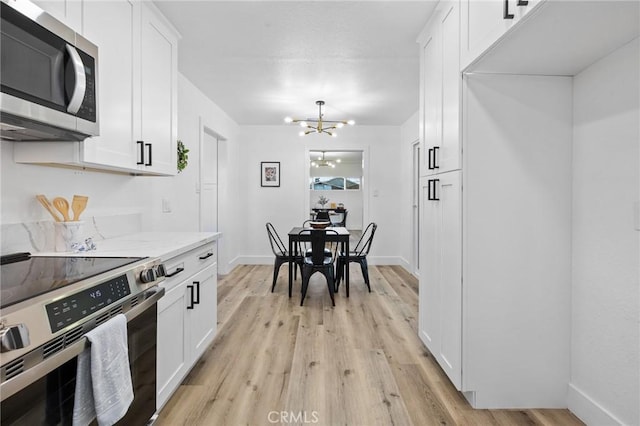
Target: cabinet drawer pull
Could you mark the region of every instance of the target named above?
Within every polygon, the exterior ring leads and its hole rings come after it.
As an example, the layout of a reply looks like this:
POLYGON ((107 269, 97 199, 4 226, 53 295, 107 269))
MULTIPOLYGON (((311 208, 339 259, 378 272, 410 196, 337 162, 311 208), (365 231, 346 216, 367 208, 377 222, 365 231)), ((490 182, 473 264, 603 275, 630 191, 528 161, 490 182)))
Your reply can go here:
POLYGON ((194 302, 195 304, 194 297, 194 290, 195 290, 193 285, 187 285, 187 286, 190 290, 190 302, 189 300, 190 305, 188 306, 187 307, 188 310, 193 309, 194 309, 194 302))
POLYGON ((199 304, 200 302, 200 283, 199 281, 195 281, 194 280, 193 285, 195 288, 195 296, 193 299, 193 304, 199 304))
POLYGON ((142 165, 144 164, 144 141, 138 141, 135 143, 139 145, 140 153, 140 160, 135 164, 142 165))
POLYGON ((183 269, 185 268, 177 268, 175 271, 170 274, 168 274, 164 277, 169 278, 170 278, 177 275, 185 270, 183 269))
POLYGON ((432 160, 432 158, 433 148, 429 148, 431 149, 428 149, 428 169, 431 170, 433 169, 432 160))
POLYGON ((213 252, 210 252, 206 254, 207 255, 201 256, 199 258, 200 260, 204 260, 208 258, 213 256, 213 252))
POLYGON ((428 191, 427 196, 427 200, 433 200, 431 192, 432 184, 432 180, 430 179, 429 178, 427 187, 428 191))
POLYGON ((510 13, 509 12, 509 1, 511 0, 504 0, 503 18, 506 19, 513 19, 514 17, 514 15, 510 13))
POLYGON ((528 0, 518 0, 517 6, 527 6, 529 2, 528 0))

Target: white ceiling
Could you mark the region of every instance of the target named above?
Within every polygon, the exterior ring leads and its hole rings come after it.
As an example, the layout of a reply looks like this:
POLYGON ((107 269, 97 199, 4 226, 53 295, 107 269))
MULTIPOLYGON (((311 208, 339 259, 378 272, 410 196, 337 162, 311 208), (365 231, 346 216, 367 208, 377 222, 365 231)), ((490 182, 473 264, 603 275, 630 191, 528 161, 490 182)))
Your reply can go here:
POLYGON ((179 71, 241 125, 280 125, 285 115, 300 118, 318 118, 318 109, 314 102, 321 99, 326 102, 323 111, 327 120, 353 119, 361 125, 400 125, 418 109, 419 89, 419 50, 415 40, 436 5, 435 1, 183 1, 156 0, 157 6, 173 24, 182 36, 179 47, 179 71))

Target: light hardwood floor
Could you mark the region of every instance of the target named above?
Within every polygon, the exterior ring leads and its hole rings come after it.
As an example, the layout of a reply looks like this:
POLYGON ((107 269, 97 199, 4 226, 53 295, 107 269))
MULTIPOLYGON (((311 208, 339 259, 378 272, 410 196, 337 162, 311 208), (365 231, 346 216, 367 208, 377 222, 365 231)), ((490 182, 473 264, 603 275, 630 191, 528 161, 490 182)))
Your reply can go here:
POLYGON ((352 264, 350 298, 345 297, 343 285, 336 297, 336 306, 332 307, 323 276, 316 273, 312 278, 304 306, 300 307, 300 279, 294 283, 294 296, 290 300, 287 293, 287 267, 282 266, 275 292, 270 294, 272 266, 240 266, 218 281, 218 333, 216 339, 161 412, 156 425, 258 425, 281 424, 352 425, 578 425, 583 424, 567 410, 474 410, 450 383, 417 336, 418 281, 401 267, 391 266, 370 267, 372 293, 368 293, 357 264, 352 264))

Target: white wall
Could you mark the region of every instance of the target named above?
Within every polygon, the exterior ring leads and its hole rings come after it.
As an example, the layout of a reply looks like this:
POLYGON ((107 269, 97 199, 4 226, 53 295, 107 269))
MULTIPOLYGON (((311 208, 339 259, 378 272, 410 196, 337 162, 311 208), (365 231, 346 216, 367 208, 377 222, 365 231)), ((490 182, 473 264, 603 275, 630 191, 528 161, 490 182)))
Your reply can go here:
POLYGON ((238 229, 241 221, 236 220, 239 209, 236 195, 239 191, 238 170, 234 165, 238 162, 238 125, 222 110, 218 106, 205 96, 183 75, 179 73, 178 84, 178 137, 190 151, 188 167, 173 178, 141 177, 148 187, 148 206, 151 212, 145 227, 150 230, 181 231, 199 231, 199 195, 197 191, 199 180, 199 164, 200 122, 226 140, 219 142, 218 169, 218 202, 219 206, 218 231, 223 233, 223 237, 219 241, 219 273, 227 273, 232 267, 238 252, 238 229), (168 213, 162 213, 162 198, 169 201, 172 211, 168 213))
POLYGON ((16 164, 13 160, 13 149, 16 142, 0 141, 1 155, 1 188, 1 212, 0 223, 4 225, 8 224, 46 220, 51 221, 51 217, 35 198, 35 194, 44 194, 50 199, 61 195, 70 200, 75 193, 89 196, 89 201, 83 217, 136 213, 144 214, 147 210, 144 195, 148 185, 138 178, 126 175, 68 169, 28 164, 16 164))
POLYGON ((364 160, 370 172, 363 177, 364 213, 366 222, 377 221, 378 229, 370 256, 372 263, 400 263, 399 253, 402 247, 397 231, 400 200, 400 186, 405 185, 400 164, 400 128, 396 126, 358 126, 343 129, 338 138, 331 138, 324 135, 311 135, 302 139, 291 126, 241 126, 240 136, 242 161, 239 165, 243 189, 242 198, 245 208, 245 236, 241 263, 272 263, 273 258, 264 227, 266 222, 272 222, 285 241, 286 233, 294 226, 299 226, 308 216, 309 209, 308 170, 308 150, 364 150, 364 160), (260 161, 279 161, 281 165, 281 186, 277 188, 261 188, 260 183, 260 161))
POLYGON ((413 241, 413 227, 412 223, 413 217, 412 186, 413 148, 413 143, 419 140, 419 111, 416 111, 401 127, 401 142, 402 146, 401 151, 400 168, 402 175, 402 181, 406 183, 401 188, 400 194, 401 200, 400 218, 399 222, 400 244, 400 255, 406 262, 403 266, 410 271, 414 271, 416 265, 417 259, 413 259, 412 247, 413 241))
POLYGON ((574 80, 573 228, 572 347, 571 381, 568 408, 589 424, 640 424, 640 382, 639 299, 639 242, 637 209, 634 215, 634 205, 638 200, 640 190, 639 109, 639 44, 637 39, 582 71, 574 80))

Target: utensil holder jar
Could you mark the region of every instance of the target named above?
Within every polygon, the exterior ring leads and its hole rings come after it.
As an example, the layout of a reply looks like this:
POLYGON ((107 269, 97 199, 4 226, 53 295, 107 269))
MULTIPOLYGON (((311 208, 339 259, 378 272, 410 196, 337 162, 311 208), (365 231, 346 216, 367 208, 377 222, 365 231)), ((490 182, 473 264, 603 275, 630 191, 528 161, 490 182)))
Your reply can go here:
POLYGON ((78 243, 82 243, 82 229, 85 221, 70 221, 68 222, 55 222, 55 250, 58 252, 66 252, 73 251, 73 244, 78 243))

